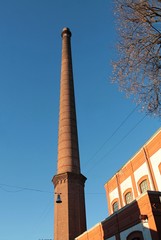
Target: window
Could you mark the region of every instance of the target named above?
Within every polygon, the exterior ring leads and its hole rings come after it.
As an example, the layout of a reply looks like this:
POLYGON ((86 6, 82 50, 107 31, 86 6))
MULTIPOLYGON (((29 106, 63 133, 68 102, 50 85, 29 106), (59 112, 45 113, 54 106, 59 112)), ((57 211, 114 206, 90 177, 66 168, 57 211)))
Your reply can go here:
POLYGON ((131 192, 127 192, 125 195, 125 203, 128 204, 132 201, 132 193, 131 192))
POLYGON ((119 200, 120 199, 116 198, 112 200, 114 201, 111 202, 111 209, 112 207, 111 212, 115 213, 113 212, 116 212, 118 209, 119 211, 119 200))
POLYGON ((118 202, 117 201, 113 203, 113 212, 116 212, 118 209, 118 202))
POLYGON ((148 182, 146 178, 145 180, 143 180, 140 184, 140 189, 141 193, 145 193, 148 189, 148 182))
POLYGON ((138 187, 138 190, 141 192, 139 193, 144 193, 148 190, 151 190, 150 183, 148 177, 148 175, 145 175, 141 177, 137 183, 138 187))
POLYGON ((125 190, 123 194, 124 200, 125 205, 130 203, 130 201, 131 203, 133 199, 132 188, 128 188, 127 190, 126 188, 126 192, 125 190))

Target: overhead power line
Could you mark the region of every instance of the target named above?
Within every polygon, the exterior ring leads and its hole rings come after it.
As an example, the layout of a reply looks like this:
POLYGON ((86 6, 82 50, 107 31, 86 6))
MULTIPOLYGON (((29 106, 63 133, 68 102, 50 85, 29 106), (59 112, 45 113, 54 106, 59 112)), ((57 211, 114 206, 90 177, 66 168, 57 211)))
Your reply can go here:
MULTIPOLYGON (((0 184, 0 189, 6 192, 13 193, 21 192, 22 191, 26 191, 24 190, 29 191, 31 191, 44 193, 48 193, 52 194, 55 192, 52 192, 44 190, 37 189, 33 188, 25 187, 18 186, 1 183, 0 184), (5 189, 5 187, 9 188, 12 190, 5 189), (17 190, 13 190, 16 188, 17 188, 17 190)), ((94 194, 92 195, 101 195, 105 193, 101 192, 88 192, 86 194, 90 195, 94 194)))
POLYGON ((114 131, 105 141, 98 149, 90 158, 88 162, 83 166, 86 167, 87 167, 92 160, 93 162, 93 160, 97 155, 103 148, 112 138, 118 131, 126 122, 130 117, 136 110, 138 108, 138 104, 125 118, 120 124, 114 131))
POLYGON ((11 185, 0 183, 0 189, 6 192, 14 193, 22 191, 31 191, 45 193, 54 193, 49 191, 37 189, 34 188, 24 187, 19 186, 11 185), (5 189, 8 188, 10 189, 5 189))
POLYGON ((103 160, 119 145, 124 141, 124 139, 128 137, 131 132, 143 121, 147 115, 145 115, 133 126, 133 128, 129 130, 131 131, 126 132, 128 133, 124 135, 119 142, 116 143, 105 155, 96 161, 95 160, 95 164, 91 165, 93 166, 87 170, 87 173, 91 170, 96 167, 97 164, 98 166, 98 162, 99 163, 103 160))

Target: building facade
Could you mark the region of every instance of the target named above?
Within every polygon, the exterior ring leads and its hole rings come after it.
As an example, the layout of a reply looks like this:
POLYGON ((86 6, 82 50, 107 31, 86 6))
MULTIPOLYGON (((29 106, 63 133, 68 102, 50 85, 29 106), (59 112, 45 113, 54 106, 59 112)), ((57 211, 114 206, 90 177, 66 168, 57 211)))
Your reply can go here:
POLYGON ((105 184, 105 189, 107 198, 109 217, 78 237, 77 240, 99 240, 103 239, 110 240, 161 240, 161 129, 159 129, 141 149, 105 184))
POLYGON ((110 215, 115 211, 123 207, 129 203, 133 200, 139 197, 140 195, 148 190, 155 191, 161 191, 161 130, 159 130, 127 163, 108 181, 105 185, 106 194, 108 202, 108 210, 110 215))

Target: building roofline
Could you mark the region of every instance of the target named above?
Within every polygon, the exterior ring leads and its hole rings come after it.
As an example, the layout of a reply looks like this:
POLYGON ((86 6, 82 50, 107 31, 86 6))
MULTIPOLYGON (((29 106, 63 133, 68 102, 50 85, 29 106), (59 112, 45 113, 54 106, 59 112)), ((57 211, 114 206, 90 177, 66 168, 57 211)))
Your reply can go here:
POLYGON ((118 210, 112 214, 110 215, 106 218, 100 222, 99 222, 89 229, 84 232, 76 238, 74 239, 79 240, 79 237, 89 233, 91 231, 98 226, 101 225, 108 220, 112 218, 116 215, 117 215, 121 212, 125 210, 125 209, 129 207, 140 199, 146 195, 148 195, 148 196, 153 194, 154 196, 155 194, 159 195, 157 194, 161 195, 161 192, 159 191, 153 191, 149 190, 139 196, 131 202, 118 210))
POLYGON ((114 178, 116 174, 120 172, 128 163, 134 159, 134 157, 136 157, 144 147, 150 143, 161 131, 161 126, 150 138, 146 141, 144 145, 141 146, 137 152, 133 155, 132 156, 118 171, 110 178, 109 179, 104 185, 105 186, 108 182, 114 178))
POLYGON ((136 198, 131 202, 128 204, 127 204, 121 208, 119 209, 115 212, 111 214, 106 218, 102 221, 100 222, 102 223, 108 220, 113 217, 113 216, 118 214, 123 211, 127 208, 131 206, 133 204, 135 203, 133 202, 138 202, 139 200, 140 199, 146 195, 161 195, 161 192, 160 191, 156 191, 148 190, 144 193, 143 193, 136 198))
POLYGON ((102 222, 100 222, 94 225, 94 226, 87 230, 77 237, 76 236, 75 240, 79 240, 79 237, 89 233, 91 231, 98 226, 100 226, 102 222))

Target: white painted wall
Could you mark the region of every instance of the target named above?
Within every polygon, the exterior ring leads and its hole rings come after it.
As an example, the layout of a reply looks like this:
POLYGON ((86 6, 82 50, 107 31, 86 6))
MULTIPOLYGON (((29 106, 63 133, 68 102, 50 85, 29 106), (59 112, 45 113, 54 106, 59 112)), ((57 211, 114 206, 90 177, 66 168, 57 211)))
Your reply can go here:
POLYGON ((159 191, 161 191, 161 174, 160 174, 158 166, 161 162, 161 149, 159 149, 156 153, 151 156, 150 159, 152 166, 153 171, 154 173, 158 188, 159 191))
POLYGON ((141 223, 139 224, 138 224, 120 233, 120 236, 121 240, 125 240, 129 234, 135 231, 141 231, 143 234, 144 239, 148 240, 152 240, 151 236, 150 231, 148 228, 148 223, 143 224, 141 223))
MULTIPOLYGON (((159 171, 158 166, 161 162, 161 149, 159 149, 150 159, 152 167, 156 180, 159 192, 160 190, 161 192, 161 175, 159 171)), ((134 177, 136 184, 138 195, 140 195, 140 191, 139 191, 137 183, 140 179, 142 177, 145 175, 148 175, 149 182, 150 184, 150 189, 148 190, 155 190, 153 185, 151 177, 147 163, 145 161, 134 173, 134 177)), ((133 189, 131 176, 130 176, 126 179, 120 185, 120 187, 122 199, 123 205, 125 205, 125 200, 124 202, 123 194, 128 188, 132 188, 132 193, 134 198, 134 191, 133 189)), ((118 187, 111 192, 110 191, 109 196, 110 204, 114 199, 118 198, 119 200, 119 209, 120 207, 120 200, 119 198, 118 187)))
POLYGON ((150 189, 148 190, 154 190, 153 183, 152 185, 152 180, 150 175, 148 166, 146 162, 144 163, 134 172, 134 176, 135 180, 138 193, 139 194, 140 194, 137 183, 141 177, 145 176, 143 175, 148 175, 149 182, 150 184, 150 189))
POLYGON ((123 193, 129 188, 131 188, 132 190, 133 197, 134 195, 132 183, 132 180, 130 175, 127 179, 120 184, 121 193, 124 206, 125 204, 126 206, 125 199, 123 197, 123 193))
POLYGON ((116 198, 120 199, 119 198, 118 188, 116 188, 111 192, 109 193, 110 201, 110 203, 116 198))

